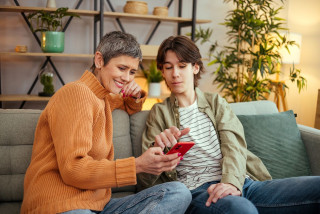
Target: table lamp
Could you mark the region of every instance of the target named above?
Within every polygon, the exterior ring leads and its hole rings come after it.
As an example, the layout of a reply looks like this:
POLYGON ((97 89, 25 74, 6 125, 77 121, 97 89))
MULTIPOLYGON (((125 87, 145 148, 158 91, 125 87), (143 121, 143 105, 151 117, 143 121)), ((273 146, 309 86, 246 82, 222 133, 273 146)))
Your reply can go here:
POLYGON ((284 47, 279 50, 279 52, 282 57, 282 64, 295 64, 295 65, 300 63, 301 48, 302 38, 301 34, 295 33, 288 33, 290 34, 286 34, 287 40, 290 41, 296 41, 294 42, 298 45, 293 45, 289 47, 288 48, 290 52, 290 53, 288 52, 286 48, 284 48, 284 47))
MULTIPOLYGON (((288 51, 285 47, 283 47, 279 50, 279 54, 280 54, 282 58, 282 63, 280 64, 288 64, 292 65, 293 64, 295 65, 300 63, 300 58, 302 38, 301 34, 295 33, 282 33, 282 36, 286 36, 288 42, 289 41, 293 41, 297 44, 295 45, 288 46, 289 52, 288 51)), ((276 104, 278 109, 280 110, 280 102, 282 102, 284 112, 288 110, 287 100, 286 102, 284 87, 283 89, 283 81, 279 80, 279 73, 277 73, 275 82, 273 81, 276 85, 275 95, 274 100, 276 104)), ((281 69, 281 65, 279 64, 278 70, 280 71, 281 69)))

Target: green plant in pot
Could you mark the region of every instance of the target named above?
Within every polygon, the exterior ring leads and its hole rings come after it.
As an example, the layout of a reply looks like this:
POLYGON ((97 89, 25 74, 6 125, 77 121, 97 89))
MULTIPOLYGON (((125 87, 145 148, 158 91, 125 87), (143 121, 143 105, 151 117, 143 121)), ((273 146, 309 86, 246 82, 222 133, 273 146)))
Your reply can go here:
POLYGON ((33 32, 41 32, 41 47, 43 52, 63 53, 64 49, 64 32, 62 32, 63 28, 62 26, 63 24, 62 22, 64 17, 79 17, 78 14, 68 12, 68 8, 61 7, 54 11, 48 11, 42 10, 33 12, 27 16, 28 19, 31 24, 31 28, 33 32))
POLYGON ((156 97, 161 95, 161 85, 160 83, 163 79, 162 73, 157 67, 156 61, 152 60, 149 66, 149 69, 147 70, 142 70, 143 73, 145 78, 147 79, 148 87, 148 95, 151 97, 156 97))
MULTIPOLYGON (((214 72, 215 76, 213 83, 218 85, 225 97, 231 102, 239 102, 266 99, 271 92, 277 93, 276 88, 280 86, 284 91, 288 88, 284 81, 275 81, 281 72, 280 66, 282 58, 278 51, 284 46, 289 52, 289 46, 296 45, 294 41, 287 40, 287 36, 281 34, 281 31, 288 31, 288 29, 283 27, 285 23, 285 19, 278 17, 279 12, 284 8, 275 6, 274 0, 223 0, 228 3, 231 2, 235 5, 235 9, 228 12, 224 24, 227 28, 228 45, 222 47, 213 57, 215 58, 208 64, 218 66, 214 72)), ((297 84, 299 91, 306 87, 306 79, 301 75, 301 70, 292 65, 288 79, 297 84)), ((200 32, 195 35, 207 42, 209 30, 200 32)), ((217 45, 213 44, 210 48, 210 52, 213 53, 217 45)), ((281 0, 281 3, 285 2, 281 0)))
POLYGON ((40 82, 43 86, 43 91, 41 92, 39 92, 39 96, 52 96, 54 93, 55 92, 53 82, 53 74, 49 69, 48 71, 48 67, 45 67, 45 68, 41 70, 39 76, 40 82))

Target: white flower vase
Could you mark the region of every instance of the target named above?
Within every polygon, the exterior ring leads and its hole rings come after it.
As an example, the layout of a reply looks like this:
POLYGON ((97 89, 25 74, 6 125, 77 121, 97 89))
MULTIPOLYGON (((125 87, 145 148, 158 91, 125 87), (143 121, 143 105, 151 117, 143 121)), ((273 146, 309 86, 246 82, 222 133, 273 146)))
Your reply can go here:
POLYGON ((151 97, 157 97, 161 95, 161 84, 159 83, 155 83, 151 82, 150 84, 149 82, 149 87, 148 96, 151 97))

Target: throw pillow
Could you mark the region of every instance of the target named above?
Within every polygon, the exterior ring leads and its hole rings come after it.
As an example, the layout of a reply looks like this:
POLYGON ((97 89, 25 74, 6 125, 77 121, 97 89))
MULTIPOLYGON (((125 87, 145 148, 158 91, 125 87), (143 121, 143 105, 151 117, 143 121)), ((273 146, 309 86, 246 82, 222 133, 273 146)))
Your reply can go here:
POLYGON ((297 125, 293 111, 288 111, 279 113, 262 115, 237 115, 243 126, 248 149, 250 151, 259 157, 263 162, 269 171, 273 179, 291 177, 309 175, 311 174, 309 162, 304 144, 301 138, 300 132, 297 125))

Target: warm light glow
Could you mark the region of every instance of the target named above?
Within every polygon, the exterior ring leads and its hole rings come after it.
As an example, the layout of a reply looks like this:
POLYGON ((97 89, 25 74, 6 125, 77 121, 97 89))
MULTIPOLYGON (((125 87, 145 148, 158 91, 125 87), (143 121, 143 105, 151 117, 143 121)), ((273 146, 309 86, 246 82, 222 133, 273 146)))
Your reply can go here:
POLYGON ((46 44, 46 36, 45 32, 40 33, 42 34, 42 48, 45 48, 46 44))
POLYGON ((302 38, 301 34, 295 33, 290 33, 285 36, 287 36, 287 40, 291 41, 295 41, 295 43, 299 46, 294 45, 290 46, 289 49, 290 53, 289 54, 286 48, 285 50, 284 46, 279 52, 282 57, 282 64, 299 64, 300 62, 300 58, 301 48, 302 38))
POLYGON ((157 98, 147 98, 143 105, 142 110, 150 110, 154 104, 159 103, 157 102, 162 102, 162 100, 157 98))

